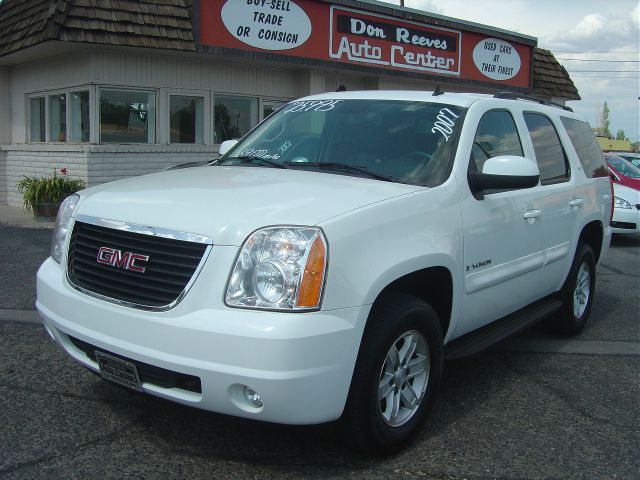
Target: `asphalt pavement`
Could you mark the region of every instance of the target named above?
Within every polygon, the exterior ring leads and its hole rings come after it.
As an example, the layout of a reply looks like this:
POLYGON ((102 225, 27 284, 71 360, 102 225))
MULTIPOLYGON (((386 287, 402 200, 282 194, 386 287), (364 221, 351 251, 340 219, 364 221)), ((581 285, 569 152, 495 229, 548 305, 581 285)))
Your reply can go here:
POLYGON ((537 326, 479 355, 446 364, 441 394, 429 422, 417 438, 403 452, 385 459, 372 459, 356 455, 342 445, 333 425, 292 427, 254 422, 191 409, 112 385, 76 364, 53 343, 38 322, 34 310, 36 269, 49 253, 51 230, 36 222, 9 222, 0 208, 0 439, 0 479, 62 479, 303 478, 556 479, 640 479, 640 238, 615 238, 608 255, 598 267, 597 293, 590 322, 581 334, 569 340, 549 335, 537 326))

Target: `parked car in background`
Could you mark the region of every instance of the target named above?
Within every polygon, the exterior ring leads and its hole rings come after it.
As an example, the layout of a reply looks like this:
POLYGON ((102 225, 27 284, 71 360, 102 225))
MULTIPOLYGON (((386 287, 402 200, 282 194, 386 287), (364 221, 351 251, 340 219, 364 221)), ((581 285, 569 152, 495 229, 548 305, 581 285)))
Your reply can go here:
POLYGON ((623 185, 640 191, 640 169, 632 164, 632 163, 616 155, 606 153, 605 156, 606 161, 612 175, 612 179, 614 183, 623 185))
POLYGON ((609 153, 622 158, 630 162, 636 167, 640 168, 640 153, 624 152, 607 152, 609 153))
POLYGON ((614 208, 613 217, 611 222, 612 232, 616 234, 635 234, 640 233, 640 190, 630 188, 620 184, 614 184, 614 208))

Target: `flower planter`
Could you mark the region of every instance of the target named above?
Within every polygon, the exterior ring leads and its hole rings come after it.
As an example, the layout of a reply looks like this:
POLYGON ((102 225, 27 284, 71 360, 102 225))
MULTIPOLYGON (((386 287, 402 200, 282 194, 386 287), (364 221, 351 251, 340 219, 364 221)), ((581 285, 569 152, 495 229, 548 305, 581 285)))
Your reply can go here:
POLYGON ((60 203, 39 203, 34 206, 33 211, 35 219, 51 220, 56 218, 60 203))

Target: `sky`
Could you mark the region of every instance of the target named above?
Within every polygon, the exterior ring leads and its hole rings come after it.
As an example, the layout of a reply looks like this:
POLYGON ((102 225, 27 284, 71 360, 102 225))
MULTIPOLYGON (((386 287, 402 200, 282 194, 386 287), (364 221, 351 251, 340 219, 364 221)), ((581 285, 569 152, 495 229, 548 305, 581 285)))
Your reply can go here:
MULTIPOLYGON (((640 140, 640 73, 640 9, 638 0, 490 0, 480 1, 458 0, 405 0, 405 6, 454 18, 488 25, 532 36, 538 38, 538 47, 550 50, 556 58, 568 71, 583 100, 566 103, 580 114, 594 127, 598 126, 598 112, 606 100, 610 110, 610 130, 614 135, 621 128, 632 142, 640 140)), ((399 5, 399 0, 382 0, 399 5)))

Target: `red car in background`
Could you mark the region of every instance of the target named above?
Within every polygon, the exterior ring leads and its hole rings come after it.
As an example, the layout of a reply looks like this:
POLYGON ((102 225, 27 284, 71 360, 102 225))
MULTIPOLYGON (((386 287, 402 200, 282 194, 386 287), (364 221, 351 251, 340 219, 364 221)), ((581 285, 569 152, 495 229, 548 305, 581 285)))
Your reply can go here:
POLYGON ((632 163, 618 156, 610 154, 605 154, 605 158, 610 171, 613 182, 638 190, 640 190, 640 169, 632 164, 632 163))

